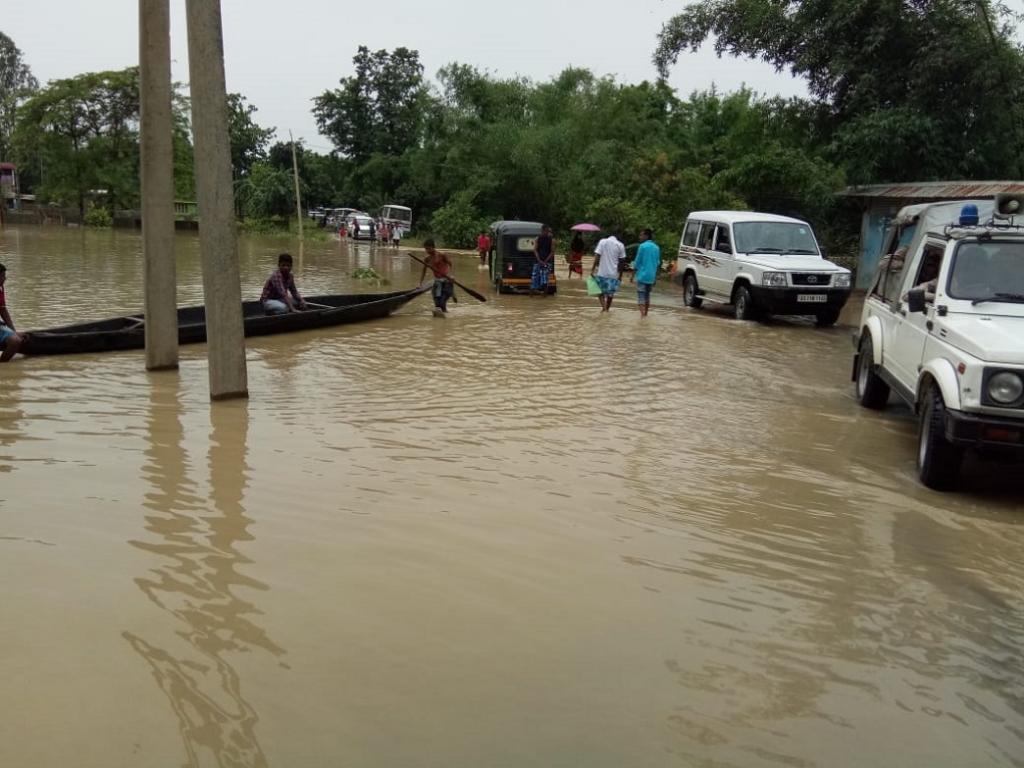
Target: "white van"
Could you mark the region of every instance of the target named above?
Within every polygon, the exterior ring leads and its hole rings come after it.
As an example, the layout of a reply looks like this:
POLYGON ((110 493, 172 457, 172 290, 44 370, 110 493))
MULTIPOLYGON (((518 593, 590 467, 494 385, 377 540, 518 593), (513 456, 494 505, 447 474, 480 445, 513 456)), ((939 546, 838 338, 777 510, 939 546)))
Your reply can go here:
POLYGON ((851 272, 825 259, 808 222, 778 215, 737 211, 701 211, 688 215, 678 252, 676 280, 683 284, 684 304, 699 309, 705 300, 733 305, 736 319, 753 320, 765 315, 812 315, 820 327, 834 325, 851 292, 851 272))

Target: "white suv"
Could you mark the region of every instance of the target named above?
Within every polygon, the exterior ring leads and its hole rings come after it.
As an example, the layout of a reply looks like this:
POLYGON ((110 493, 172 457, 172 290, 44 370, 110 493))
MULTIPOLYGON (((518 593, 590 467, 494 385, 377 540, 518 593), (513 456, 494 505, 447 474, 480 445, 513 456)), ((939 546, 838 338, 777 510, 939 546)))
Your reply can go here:
POLYGON ((692 212, 688 217, 679 248, 675 280, 683 285, 684 303, 691 308, 701 308, 704 299, 732 305, 737 320, 753 320, 766 314, 787 315, 813 315, 819 326, 831 326, 836 322, 851 292, 851 271, 825 260, 810 224, 797 219, 762 213, 730 211, 692 212))
POLYGON ((961 203, 915 206, 900 212, 888 234, 887 250, 895 253, 883 259, 865 302, 856 342, 853 377, 859 402, 868 408, 884 408, 893 390, 919 415, 918 474, 924 485, 941 491, 955 485, 966 448, 981 448, 983 456, 994 452, 1014 457, 1018 463, 1024 455, 1024 227, 1014 226, 1006 211, 1024 210, 1024 200, 1008 198, 965 206, 961 203), (905 255, 892 246, 906 242, 905 255))

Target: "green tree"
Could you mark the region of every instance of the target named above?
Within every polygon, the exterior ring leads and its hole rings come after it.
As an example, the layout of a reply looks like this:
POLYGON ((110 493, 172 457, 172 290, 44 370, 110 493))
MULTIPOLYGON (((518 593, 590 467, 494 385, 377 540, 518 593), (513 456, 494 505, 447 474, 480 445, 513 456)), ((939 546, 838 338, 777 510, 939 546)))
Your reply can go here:
POLYGON ((496 217, 482 215, 474 203, 472 192, 463 191, 456 194, 443 206, 436 211, 431 218, 431 229, 447 247, 473 248, 479 233, 486 230, 490 222, 494 221, 496 217))
POLYGON ((8 160, 11 156, 11 140, 14 129, 17 108, 24 99, 38 88, 38 83, 27 64, 23 60, 21 52, 10 37, 0 31, 0 160, 8 160))
POLYGON ((54 81, 27 100, 19 109, 13 139, 16 155, 21 163, 39 163, 44 168, 38 191, 45 197, 63 202, 74 202, 84 216, 86 199, 91 191, 104 190, 110 210, 133 203, 138 199, 138 135, 139 101, 137 67, 123 70, 84 74, 73 78, 54 81))
POLYGON ((255 106, 248 103, 244 96, 236 93, 228 94, 229 123, 228 123, 233 173, 236 180, 244 178, 256 163, 266 160, 268 147, 276 132, 275 128, 264 128, 257 124, 253 117, 258 110, 255 106))
POLYGON ((372 52, 362 45, 353 60, 354 74, 339 81, 339 88, 327 91, 314 98, 314 113, 320 133, 330 139, 341 153, 357 162, 365 162, 372 154, 397 155, 419 143, 429 100, 418 52, 402 47, 390 52, 383 50, 372 52))
POLYGON ((249 173, 236 184, 237 201, 246 218, 264 219, 290 216, 295 208, 294 184, 291 172, 274 166, 265 162, 258 162, 251 167, 249 173))
POLYGON ((986 0, 850 0, 840 3, 818 0, 796 3, 785 0, 700 0, 667 23, 661 33, 655 61, 664 75, 683 50, 696 49, 712 37, 717 53, 758 58, 806 79, 814 102, 826 108, 818 113, 825 121, 821 134, 828 139, 831 156, 846 167, 851 180, 858 182, 1010 175, 1019 172, 1016 148, 1021 139, 1021 88, 1024 60, 1014 41, 1009 11, 986 0))

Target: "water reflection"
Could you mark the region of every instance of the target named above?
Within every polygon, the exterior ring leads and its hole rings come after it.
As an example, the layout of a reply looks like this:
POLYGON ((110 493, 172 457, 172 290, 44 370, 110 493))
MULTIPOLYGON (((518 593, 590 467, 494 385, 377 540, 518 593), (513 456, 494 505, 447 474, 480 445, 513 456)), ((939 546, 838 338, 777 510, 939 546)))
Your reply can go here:
POLYGON ((268 586, 240 572, 241 567, 252 563, 239 549, 240 543, 252 540, 243 502, 248 479, 246 456, 248 412, 246 403, 221 404, 211 409, 212 428, 208 453, 209 495, 205 498, 190 478, 190 466, 184 448, 183 408, 176 374, 153 376, 148 427, 151 444, 143 472, 153 488, 145 499, 148 539, 130 544, 158 559, 160 564, 135 581, 145 596, 179 622, 175 638, 147 638, 127 632, 123 636, 147 663, 176 715, 190 767, 214 761, 219 766, 262 766, 268 764, 256 735, 258 714, 243 695, 241 678, 230 662, 230 654, 260 649, 280 658, 284 653, 257 623, 260 610, 236 593, 239 588, 266 591, 268 586))
MULTIPOLYGON (((2 386, 3 392, 3 398, 0 402, 0 475, 9 473, 13 471, 15 458, 13 454, 14 447, 23 436, 23 431, 20 426, 26 416, 25 411, 20 407, 22 390, 21 380, 23 375, 14 365, 4 365, 2 386)), ((0 506, 4 502, 0 497, 0 506)))

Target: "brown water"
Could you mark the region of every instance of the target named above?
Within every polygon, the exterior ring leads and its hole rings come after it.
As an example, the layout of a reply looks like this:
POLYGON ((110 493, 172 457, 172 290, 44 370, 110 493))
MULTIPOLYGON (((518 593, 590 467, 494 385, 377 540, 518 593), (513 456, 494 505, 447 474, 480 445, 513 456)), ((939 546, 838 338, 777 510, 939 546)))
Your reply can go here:
MULTIPOLYGON (((664 286, 647 321, 638 318, 630 289, 607 317, 575 282, 554 298, 501 297, 482 306, 464 297, 447 320, 433 320, 425 297, 383 322, 249 341, 250 401, 209 404, 204 347, 183 347, 180 373, 146 374, 141 353, 21 360, 0 370, 0 766, 1024 766, 1024 480, 1005 468, 971 468, 966 493, 938 496, 914 481, 914 422, 896 406, 881 415, 861 411, 850 396, 850 327, 821 332, 804 323, 737 324, 718 312, 681 311, 678 294, 664 286)), ((140 310, 139 240, 135 234, 24 228, 0 234, 12 315, 26 329, 140 310)), ((405 257, 332 243, 307 247, 296 272, 307 294, 350 291, 352 267, 372 265, 400 288, 418 279, 405 257)), ((242 243, 244 293, 254 296, 287 240, 251 239, 242 243)), ((180 237, 180 301, 202 301, 195 239, 180 237)), ((465 259, 458 276, 483 288, 484 275, 465 259)))

